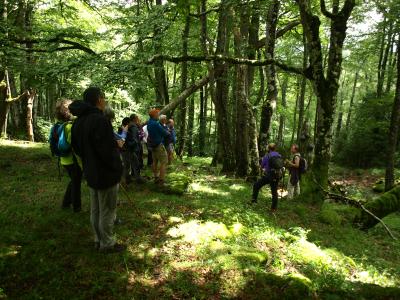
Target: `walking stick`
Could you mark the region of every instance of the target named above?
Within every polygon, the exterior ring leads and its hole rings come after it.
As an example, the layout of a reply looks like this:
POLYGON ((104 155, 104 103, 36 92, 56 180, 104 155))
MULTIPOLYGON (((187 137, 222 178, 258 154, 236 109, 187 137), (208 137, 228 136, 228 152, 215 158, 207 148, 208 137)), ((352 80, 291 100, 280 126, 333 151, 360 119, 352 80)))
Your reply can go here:
POLYGON ((283 173, 281 186, 281 190, 280 197, 282 201, 282 196, 284 188, 285 178, 286 168, 283 168, 283 173))

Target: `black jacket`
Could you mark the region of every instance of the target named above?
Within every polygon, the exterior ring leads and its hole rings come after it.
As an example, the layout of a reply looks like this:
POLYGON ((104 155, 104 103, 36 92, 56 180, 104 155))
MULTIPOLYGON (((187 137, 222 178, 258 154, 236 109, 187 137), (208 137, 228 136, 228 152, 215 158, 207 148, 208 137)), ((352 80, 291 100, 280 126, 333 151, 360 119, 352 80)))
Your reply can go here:
POLYGON ((82 160, 83 167, 83 171, 89 187, 100 190, 109 188, 120 182, 122 174, 122 165, 114 135, 112 126, 109 120, 103 114, 100 110, 82 101, 74 101, 69 107, 70 112, 74 115, 78 117, 74 122, 72 128, 71 144, 74 151, 82 160))
POLYGON ((137 125, 134 124, 128 127, 128 132, 126 142, 128 146, 129 150, 136 153, 140 151, 140 142, 139 129, 137 125))

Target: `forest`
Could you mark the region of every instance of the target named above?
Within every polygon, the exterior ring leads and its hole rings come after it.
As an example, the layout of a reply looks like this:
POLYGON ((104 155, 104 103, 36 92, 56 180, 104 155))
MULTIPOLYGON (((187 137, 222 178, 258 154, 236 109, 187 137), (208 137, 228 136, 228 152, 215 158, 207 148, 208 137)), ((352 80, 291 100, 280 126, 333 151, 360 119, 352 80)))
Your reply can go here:
MULTIPOLYGON (((387 299, 400 299, 400 0, 13 0, 0 0, 0 299, 387 299), (91 210, 92 188, 83 159, 82 211, 75 214, 59 208, 71 174, 63 169, 49 146, 54 126, 59 121, 56 112, 60 99, 70 99, 73 104, 85 100, 87 87, 100 87, 108 107, 115 113, 111 123, 115 132, 133 113, 149 129, 154 109, 175 123, 174 161, 166 167, 165 187, 154 184, 151 177, 157 173, 149 165, 141 167, 145 183, 128 184, 123 179, 119 186, 117 215, 122 223, 114 226, 117 242, 126 245, 125 253, 109 255, 94 252, 91 246, 91 210), (288 194, 292 176, 290 162, 277 181, 279 207, 268 210, 274 195, 272 182, 261 190, 258 203, 252 205, 252 189, 259 178, 267 176, 259 166, 264 157, 270 159, 272 142, 284 160, 296 162, 292 145, 296 147, 306 165, 298 183, 301 193, 292 199, 288 194)), ((141 150, 145 161, 151 152, 141 150)), ((74 123, 71 142, 74 149, 74 123)))

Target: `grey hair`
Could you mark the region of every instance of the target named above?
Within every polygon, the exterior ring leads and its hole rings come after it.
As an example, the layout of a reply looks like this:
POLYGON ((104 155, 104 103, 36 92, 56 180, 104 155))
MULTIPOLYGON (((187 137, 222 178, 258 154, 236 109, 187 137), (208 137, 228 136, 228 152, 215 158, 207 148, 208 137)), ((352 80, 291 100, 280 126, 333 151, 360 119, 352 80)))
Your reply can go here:
POLYGON ((107 104, 106 108, 105 108, 103 113, 105 117, 111 121, 115 118, 115 113, 113 109, 108 105, 107 104))
POLYGON ((163 114, 164 115, 160 115, 159 117, 159 120, 167 120, 167 116, 163 114))

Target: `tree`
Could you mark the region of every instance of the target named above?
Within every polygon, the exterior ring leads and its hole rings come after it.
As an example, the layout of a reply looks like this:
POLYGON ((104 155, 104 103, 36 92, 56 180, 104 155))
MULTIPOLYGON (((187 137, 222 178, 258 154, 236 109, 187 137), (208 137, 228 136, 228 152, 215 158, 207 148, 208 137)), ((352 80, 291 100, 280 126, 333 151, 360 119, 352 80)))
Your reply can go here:
POLYGON ((400 117, 400 36, 397 41, 397 77, 396 92, 392 109, 390 125, 388 137, 388 141, 387 162, 385 178, 385 190, 387 191, 394 187, 394 168, 395 154, 398 142, 399 129, 400 117))
POLYGON ((307 39, 307 46, 309 50, 310 65, 308 75, 311 80, 318 104, 315 140, 314 160, 311 175, 317 182, 309 181, 309 188, 308 193, 314 193, 315 199, 321 202, 324 198, 320 191, 320 187, 326 188, 328 184, 328 175, 330 156, 330 149, 332 138, 332 127, 341 70, 342 64, 342 55, 343 45, 346 35, 347 22, 355 5, 355 0, 346 0, 340 10, 339 5, 339 1, 334 1, 332 12, 328 11, 325 4, 325 0, 320 0, 321 11, 324 16, 330 19, 331 24, 330 31, 330 41, 328 53, 328 63, 326 73, 324 73, 322 49, 320 35, 320 18, 312 12, 311 4, 309 0, 296 0, 299 6, 301 22, 307 39))

